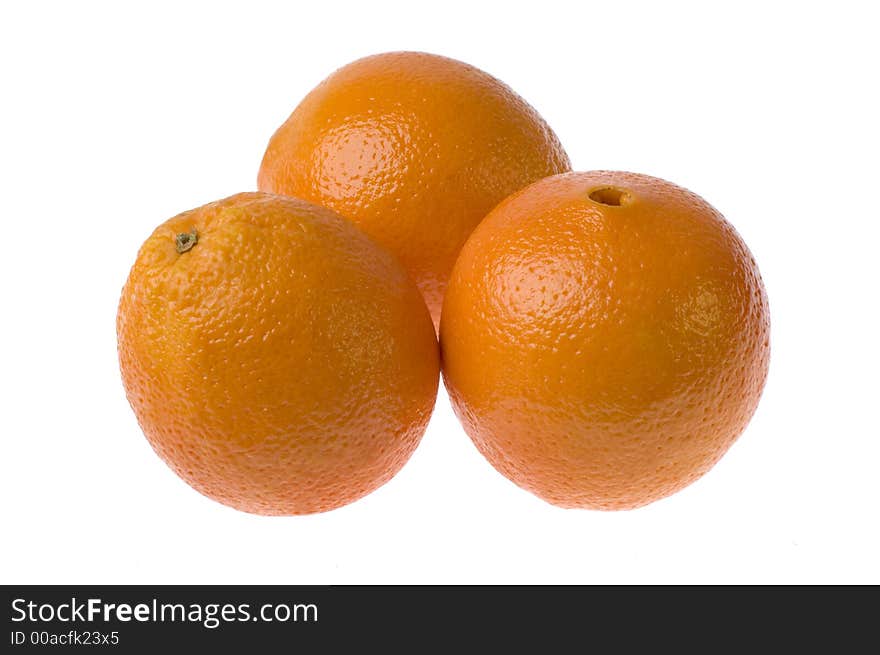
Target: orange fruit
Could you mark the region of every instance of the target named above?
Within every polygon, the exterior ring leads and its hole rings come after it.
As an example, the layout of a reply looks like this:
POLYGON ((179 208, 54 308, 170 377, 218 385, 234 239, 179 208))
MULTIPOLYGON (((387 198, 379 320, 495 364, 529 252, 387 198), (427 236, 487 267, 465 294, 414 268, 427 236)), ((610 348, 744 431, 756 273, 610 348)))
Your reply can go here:
POLYGON ((117 321, 119 359, 126 393, 145 435, 157 453, 185 481, 206 496, 240 510, 267 515, 302 514, 329 510, 361 498, 390 479, 406 462, 422 436, 432 410, 439 377, 438 348, 431 318, 417 289, 397 260, 347 221, 330 210, 297 199, 247 192, 185 212, 160 225, 143 245, 122 292, 117 321))
POLYGON ((630 172, 566 173, 537 182, 504 201, 488 215, 467 241, 455 266, 446 296, 440 332, 444 377, 455 410, 478 449, 496 469, 523 488, 558 506, 605 509, 633 509, 671 494, 699 478, 715 464, 743 430, 756 408, 767 375, 769 356, 769 314, 766 293, 755 261, 735 229, 703 199, 671 183, 630 172))
POLYGON ((418 52, 395 52, 363 58, 339 69, 310 92, 271 138, 258 175, 258 189, 303 198, 329 207, 355 222, 374 239, 397 255, 421 289, 434 319, 438 323, 446 282, 460 248, 479 221, 499 202, 513 192, 543 177, 569 170, 571 163, 555 135, 537 112, 507 86, 481 70, 452 59, 418 52))

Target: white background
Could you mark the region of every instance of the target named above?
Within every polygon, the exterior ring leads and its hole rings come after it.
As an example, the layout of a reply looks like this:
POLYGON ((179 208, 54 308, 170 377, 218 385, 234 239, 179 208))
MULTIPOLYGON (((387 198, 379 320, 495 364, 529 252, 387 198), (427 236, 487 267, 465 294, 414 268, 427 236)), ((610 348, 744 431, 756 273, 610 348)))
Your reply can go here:
POLYGON ((0 583, 307 583, 880 582, 880 431, 878 427, 878 172, 878 35, 870 3, 728 3, 603 3, 357 2, 353 3, 141 3, 4 3, 0 15, 0 164, 2 409, 0 583), (303 96, 332 70, 360 56, 398 48, 431 51, 471 62, 507 82, 538 109, 561 137, 577 169, 627 169, 667 178, 702 194, 734 223, 759 261, 772 305, 772 364, 764 398, 749 428, 715 470, 680 494, 635 512, 609 513, 559 510, 518 489, 485 463, 456 422, 442 389, 428 433, 411 461, 395 479, 366 499, 328 514, 298 518, 262 518, 227 509, 190 490, 151 452, 125 400, 117 368, 114 321, 118 294, 139 246, 157 224, 185 209, 254 187, 265 142, 303 96))

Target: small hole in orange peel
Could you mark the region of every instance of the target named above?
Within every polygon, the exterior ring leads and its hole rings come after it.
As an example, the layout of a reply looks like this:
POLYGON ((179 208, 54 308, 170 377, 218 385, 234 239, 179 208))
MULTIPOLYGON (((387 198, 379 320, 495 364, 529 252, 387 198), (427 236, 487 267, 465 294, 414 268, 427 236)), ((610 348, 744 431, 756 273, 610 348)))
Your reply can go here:
POLYGON ((589 198, 594 202, 610 206, 619 206, 628 204, 633 199, 627 191, 613 187, 601 187, 590 191, 589 198))

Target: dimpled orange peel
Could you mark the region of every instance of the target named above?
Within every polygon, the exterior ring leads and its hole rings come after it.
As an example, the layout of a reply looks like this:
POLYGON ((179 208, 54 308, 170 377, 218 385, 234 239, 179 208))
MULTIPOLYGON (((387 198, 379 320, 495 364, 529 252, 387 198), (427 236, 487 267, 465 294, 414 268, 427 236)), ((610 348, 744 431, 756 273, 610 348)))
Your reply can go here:
POLYGON ((160 225, 142 247, 122 293, 117 320, 119 358, 126 394, 152 447, 181 478, 207 497, 243 511, 271 515, 304 514, 330 510, 360 498, 389 480, 407 461, 424 432, 434 404, 439 374, 438 349, 433 325, 423 299, 399 262, 347 221, 330 210, 298 199, 247 192, 185 212, 160 225))
POLYGON ((735 229, 705 200, 669 182, 631 172, 568 173, 541 180, 505 200, 485 218, 464 246, 450 278, 440 328, 444 378, 456 413, 479 450, 497 470, 521 487, 554 504, 568 508, 633 509, 677 492, 707 472, 740 435, 756 408, 768 371, 770 322, 767 296, 755 261, 735 229))
POLYGON ((309 93, 269 141, 259 172, 258 189, 300 197, 336 209, 400 258, 422 292, 437 323, 447 279, 460 248, 474 227, 497 203, 515 191, 543 177, 569 170, 570 161, 552 130, 531 106, 504 84, 483 71, 453 59, 419 52, 393 52, 363 58, 336 71, 309 93))

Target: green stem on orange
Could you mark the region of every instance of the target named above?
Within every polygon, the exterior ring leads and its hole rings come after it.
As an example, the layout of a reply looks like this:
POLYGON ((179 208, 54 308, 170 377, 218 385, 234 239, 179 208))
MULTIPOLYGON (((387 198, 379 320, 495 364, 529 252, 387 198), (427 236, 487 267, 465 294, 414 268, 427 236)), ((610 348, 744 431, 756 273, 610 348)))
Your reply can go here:
POLYGON ((198 241, 198 232, 194 228, 188 233, 180 233, 175 236, 175 246, 176 250, 180 255, 190 250, 198 241))

